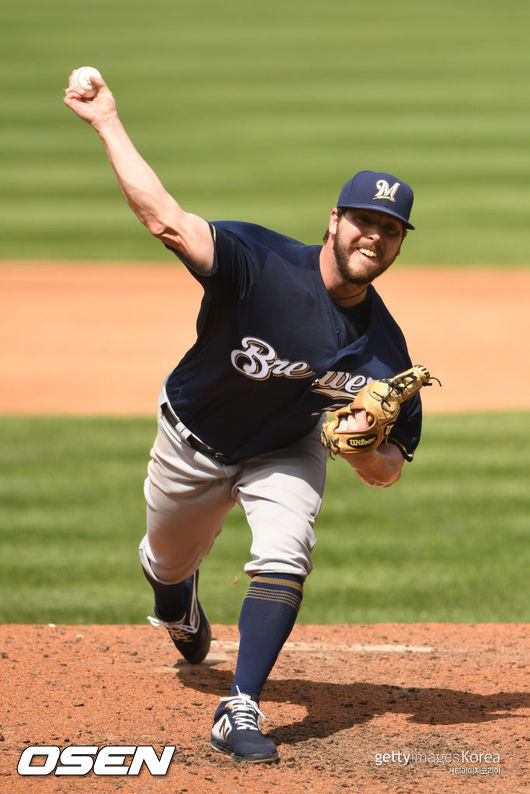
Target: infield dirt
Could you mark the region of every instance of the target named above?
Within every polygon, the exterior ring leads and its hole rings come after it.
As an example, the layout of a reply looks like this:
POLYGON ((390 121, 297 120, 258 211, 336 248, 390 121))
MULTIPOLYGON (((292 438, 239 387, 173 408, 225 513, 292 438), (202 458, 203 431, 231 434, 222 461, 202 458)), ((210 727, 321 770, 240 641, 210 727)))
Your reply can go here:
POLYGON ((278 792, 333 794, 340 792, 452 792, 463 789, 514 793, 528 791, 525 767, 529 745, 525 725, 530 703, 525 689, 528 629, 519 625, 380 625, 372 626, 296 626, 264 690, 261 706, 268 719, 263 728, 279 745, 280 761, 273 764, 240 765, 209 747, 211 719, 219 698, 229 690, 235 663, 237 628, 214 625, 212 649, 204 664, 195 667, 179 661, 166 632, 142 626, 0 626, 2 685, 0 696, 2 715, 0 792, 162 792, 271 794, 278 792), (16 764, 24 747, 35 745, 153 745, 159 755, 164 745, 176 746, 173 760, 166 777, 152 777, 145 768, 138 777, 19 777, 16 764))
MULTIPOLYGON (((159 390, 164 378, 195 340, 195 320, 202 291, 183 267, 139 266, 77 266, 11 265, 0 266, 0 292, 4 301, 0 319, 2 386, 0 393, 0 413, 27 413, 154 414, 159 390)), ((522 347, 530 332, 530 271, 513 269, 485 270, 458 268, 397 269, 387 272, 375 285, 406 334, 413 363, 422 363, 443 382, 443 389, 424 390, 425 412, 530 409, 530 370, 521 360, 522 347), (517 389, 505 389, 506 377, 517 378, 517 389)))
MULTIPOLYGON (((263 729, 279 744, 280 762, 267 765, 240 765, 210 749, 208 739, 214 707, 230 687, 237 647, 237 628, 215 625, 213 647, 205 663, 196 667, 181 663, 166 634, 145 626, 0 626, 0 792, 162 792, 270 794, 274 792, 451 792, 465 790, 520 792, 528 790, 527 770, 529 697, 527 693, 528 627, 521 625, 380 624, 373 626, 296 626, 266 686, 261 705, 268 718, 263 729), (24 748, 33 745, 113 745, 176 746, 167 776, 154 778, 145 768, 138 777, 104 777, 18 776, 17 763, 24 748)), ((190 345, 201 288, 180 269, 159 267, 5 265, 0 267, 2 362, 0 413, 74 413, 153 414, 162 378, 190 345)), ((379 290, 407 334, 412 359, 427 366, 443 383, 443 389, 430 389, 424 400, 425 412, 476 411, 478 383, 482 389, 481 410, 530 409, 530 370, 521 366, 520 353, 529 325, 530 274, 521 270, 484 271, 450 269, 400 270, 385 275, 379 290), (507 374, 517 373, 517 388, 510 392, 499 386, 507 374)))

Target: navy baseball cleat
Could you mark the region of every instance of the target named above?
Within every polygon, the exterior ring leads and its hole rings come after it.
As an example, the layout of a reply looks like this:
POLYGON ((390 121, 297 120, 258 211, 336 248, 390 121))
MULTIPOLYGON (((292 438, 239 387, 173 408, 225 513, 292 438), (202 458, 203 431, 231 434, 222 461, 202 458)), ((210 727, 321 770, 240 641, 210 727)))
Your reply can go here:
POLYGON ((278 757, 278 752, 274 743, 261 733, 259 726, 259 717, 266 719, 255 701, 248 695, 240 692, 238 687, 238 695, 221 698, 221 703, 225 703, 217 709, 214 718, 214 723, 211 733, 211 745, 214 749, 231 755, 234 760, 248 762, 268 762, 275 761, 278 757))
POLYGON ((211 641, 211 631, 209 622, 205 613, 201 606, 197 596, 198 571, 185 580, 186 598, 186 610, 182 619, 178 621, 166 621, 148 616, 148 619, 153 626, 165 626, 173 642, 178 650, 187 661, 192 664, 198 664, 204 660, 208 653, 211 641))

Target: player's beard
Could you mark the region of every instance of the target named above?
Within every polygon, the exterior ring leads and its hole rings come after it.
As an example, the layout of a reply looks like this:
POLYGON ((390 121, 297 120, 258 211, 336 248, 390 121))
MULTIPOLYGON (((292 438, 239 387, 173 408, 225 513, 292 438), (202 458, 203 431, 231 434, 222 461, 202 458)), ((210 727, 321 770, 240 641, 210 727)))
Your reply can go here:
POLYGON ((378 264, 374 260, 371 266, 363 273, 358 272, 356 273, 352 272, 352 267, 350 263, 351 254, 357 249, 355 246, 351 248, 341 242, 339 232, 336 233, 333 243, 333 248, 337 269, 342 279, 346 282, 361 286, 366 286, 385 271, 391 263, 382 263, 378 254, 378 264))

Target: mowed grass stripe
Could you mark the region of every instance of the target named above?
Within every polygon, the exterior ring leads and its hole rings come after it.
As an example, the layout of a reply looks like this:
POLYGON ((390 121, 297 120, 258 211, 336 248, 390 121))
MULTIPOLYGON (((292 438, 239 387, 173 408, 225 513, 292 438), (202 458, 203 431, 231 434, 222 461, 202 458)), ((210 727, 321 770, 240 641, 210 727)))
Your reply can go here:
MULTIPOLYGON (((426 417, 424 435, 414 463, 407 465, 401 482, 388 489, 371 489, 361 484, 344 461, 331 461, 324 505, 317 527, 318 542, 314 553, 315 569, 307 581, 300 620, 307 623, 378 622, 394 621, 507 622, 528 620, 528 473, 530 466, 530 412, 426 417)), ((143 478, 156 424, 153 418, 27 417, 1 417, 0 497, 1 505, 0 619, 5 622, 110 623, 143 622, 152 607, 150 594, 138 566, 136 547, 144 532, 143 478)), ((248 559, 251 536, 242 511, 235 509, 201 570, 201 594, 212 622, 235 623, 248 582, 242 568, 248 559)))
POLYGON ((148 6, 138 0, 96 0, 91 16, 64 0, 44 4, 29 0, 23 5, 9 4, 3 15, 0 44, 5 114, 0 133, 7 179, 0 201, 3 223, 0 238, 3 257, 75 260, 81 244, 84 258, 167 259, 167 255, 137 223, 126 224, 116 208, 123 201, 96 135, 62 106, 62 92, 69 70, 82 62, 98 65, 116 93, 121 114, 137 146, 186 208, 210 218, 237 218, 264 223, 309 243, 317 242, 342 183, 359 168, 377 168, 398 174, 415 185, 417 233, 409 236, 401 260, 412 263, 528 264, 530 196, 525 188, 530 159, 527 143, 528 5, 522 0, 508 0, 501 8, 475 0, 439 4, 405 0, 399 6, 383 1, 375 14, 371 5, 341 4, 329 15, 316 0, 285 5, 277 0, 254 7, 237 0, 183 7, 170 0, 155 0, 148 6), (105 15, 104 29, 97 20, 98 12, 105 15))

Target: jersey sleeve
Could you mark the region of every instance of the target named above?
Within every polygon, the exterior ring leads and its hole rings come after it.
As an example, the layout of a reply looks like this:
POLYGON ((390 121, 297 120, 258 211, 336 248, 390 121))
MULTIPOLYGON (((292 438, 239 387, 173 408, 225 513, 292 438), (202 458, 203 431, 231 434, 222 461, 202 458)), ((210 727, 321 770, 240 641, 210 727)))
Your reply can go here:
POLYGON ((179 258, 199 283, 207 290, 221 284, 235 294, 236 298, 243 297, 253 282, 260 259, 246 235, 237 232, 238 223, 225 221, 209 223, 210 230, 214 244, 214 256, 213 267, 209 273, 203 273, 195 267, 194 263, 166 244, 167 248, 179 258))
POLYGON ((228 224, 218 223, 210 224, 214 243, 214 261, 212 270, 210 275, 218 279, 231 284, 238 297, 244 297, 253 281, 256 271, 259 266, 259 259, 249 242, 229 228, 228 224))

